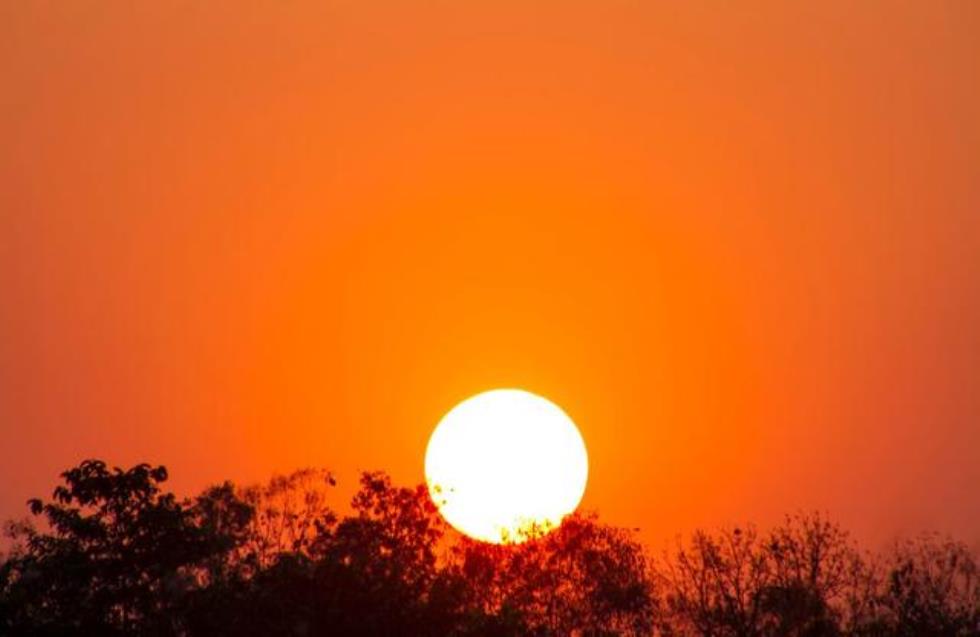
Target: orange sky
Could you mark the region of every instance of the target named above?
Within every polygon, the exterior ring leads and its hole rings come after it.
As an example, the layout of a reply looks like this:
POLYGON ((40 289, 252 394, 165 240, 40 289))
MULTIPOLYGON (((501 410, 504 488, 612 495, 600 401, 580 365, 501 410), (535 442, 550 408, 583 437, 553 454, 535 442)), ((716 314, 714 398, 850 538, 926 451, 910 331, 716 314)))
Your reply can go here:
POLYGON ((590 450, 591 472, 585 503, 616 524, 639 526, 652 542, 701 525, 751 519, 765 524, 794 509, 821 507, 867 539, 930 527, 980 541, 980 4, 973 2, 757 3, 590 1, 232 2, 5 2, 0 14, 0 517, 23 514, 26 497, 49 492, 58 471, 85 457, 166 463, 185 493, 224 477, 246 482, 310 463, 330 467, 349 485, 358 469, 386 468, 401 482, 420 482, 426 438, 441 415, 460 399, 492 387, 520 386, 556 400, 578 422, 590 450))

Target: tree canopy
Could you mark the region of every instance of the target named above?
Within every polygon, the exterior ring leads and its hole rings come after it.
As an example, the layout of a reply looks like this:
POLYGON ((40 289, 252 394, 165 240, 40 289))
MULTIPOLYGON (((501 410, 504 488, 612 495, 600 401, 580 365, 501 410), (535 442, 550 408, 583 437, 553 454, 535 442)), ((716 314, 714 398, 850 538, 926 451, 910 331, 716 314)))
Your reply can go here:
POLYGON ((766 533, 751 526, 696 533, 659 557, 651 557, 631 531, 606 525, 593 514, 573 514, 551 533, 534 533, 522 544, 490 545, 465 538, 446 526, 423 487, 396 487, 384 473, 364 473, 348 514, 341 516, 327 504, 335 480, 327 471, 306 469, 243 489, 226 482, 183 500, 162 488, 168 477, 165 467, 141 464, 126 470, 92 459, 64 472, 50 499, 30 499, 31 520, 7 524, 15 548, 0 563, 0 635, 357 635, 466 636, 555 635, 800 636, 980 635, 980 583, 975 556, 961 543, 928 535, 877 556, 860 551, 845 531, 821 515, 798 513, 766 533))

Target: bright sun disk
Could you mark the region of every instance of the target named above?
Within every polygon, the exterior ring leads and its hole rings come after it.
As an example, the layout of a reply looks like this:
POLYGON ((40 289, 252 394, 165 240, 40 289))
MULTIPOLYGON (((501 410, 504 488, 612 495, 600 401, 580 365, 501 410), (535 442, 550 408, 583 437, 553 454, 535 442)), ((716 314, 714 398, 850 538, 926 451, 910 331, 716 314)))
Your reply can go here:
POLYGON ((555 404, 542 397, 518 389, 500 389, 479 394, 460 403, 443 417, 430 438, 425 457, 425 474, 430 494, 444 517, 456 529, 476 539, 495 543, 523 541, 529 528, 547 529, 556 527, 564 517, 575 510, 584 494, 588 471, 588 460, 584 441, 572 420, 555 404))

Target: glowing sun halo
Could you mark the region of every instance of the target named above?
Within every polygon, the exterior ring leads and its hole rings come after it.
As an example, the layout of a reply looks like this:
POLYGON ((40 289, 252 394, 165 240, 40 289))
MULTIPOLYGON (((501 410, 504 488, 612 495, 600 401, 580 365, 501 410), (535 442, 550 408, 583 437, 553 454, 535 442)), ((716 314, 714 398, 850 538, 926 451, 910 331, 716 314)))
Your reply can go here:
POLYGON ((460 403, 446 414, 436 427, 429 441, 425 459, 425 474, 430 494, 444 517, 453 527, 474 538, 490 542, 521 541, 523 532, 533 525, 539 528, 553 528, 579 504, 585 489, 588 471, 587 453, 582 437, 572 420, 556 405, 542 397, 517 389, 500 389, 479 394, 460 403))

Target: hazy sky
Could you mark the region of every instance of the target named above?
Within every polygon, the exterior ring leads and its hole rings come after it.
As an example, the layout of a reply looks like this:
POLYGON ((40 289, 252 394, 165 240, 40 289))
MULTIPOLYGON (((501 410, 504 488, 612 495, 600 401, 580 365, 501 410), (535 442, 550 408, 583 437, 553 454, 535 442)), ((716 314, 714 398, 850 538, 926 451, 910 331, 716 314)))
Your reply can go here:
POLYGON ((519 386, 554 399, 578 422, 590 451, 591 473, 585 503, 613 523, 640 527, 651 542, 700 526, 750 519, 765 524, 794 509, 823 508, 866 539, 931 528, 980 541, 980 2, 798 2, 478 1, 37 2, 0 2, 0 518, 25 513, 25 498, 48 493, 59 471, 86 457, 165 463, 182 493, 226 477, 246 482, 307 464, 328 466, 348 485, 358 469, 387 468, 399 482, 419 482, 427 436, 443 413, 466 396, 493 387, 519 386))

